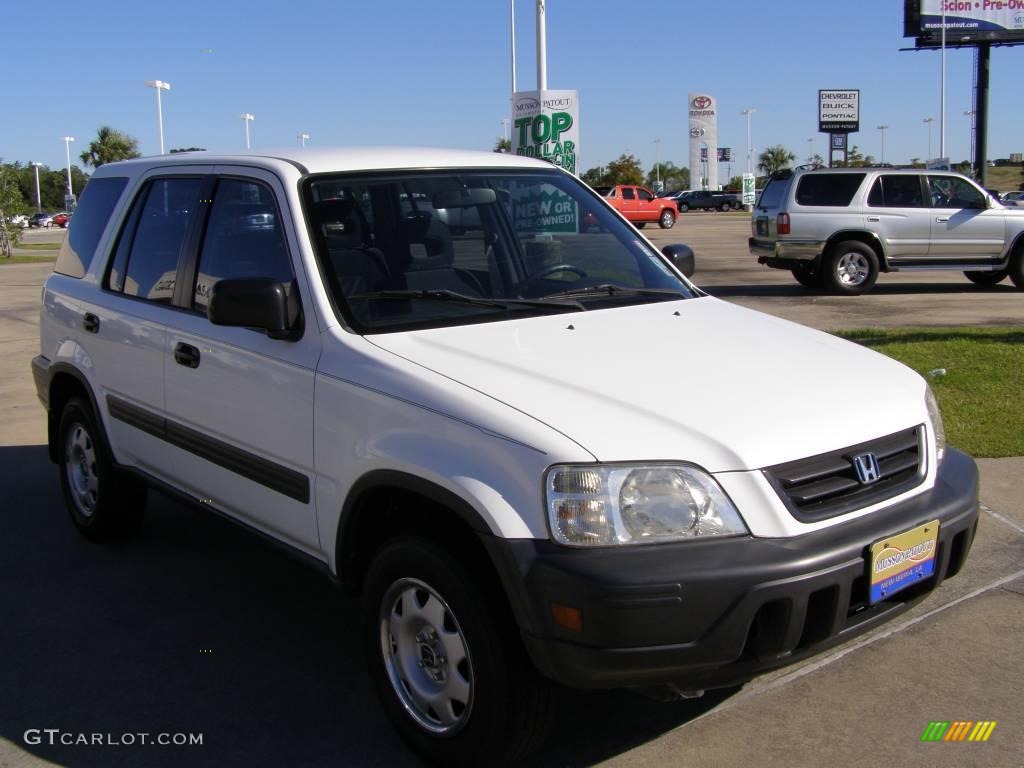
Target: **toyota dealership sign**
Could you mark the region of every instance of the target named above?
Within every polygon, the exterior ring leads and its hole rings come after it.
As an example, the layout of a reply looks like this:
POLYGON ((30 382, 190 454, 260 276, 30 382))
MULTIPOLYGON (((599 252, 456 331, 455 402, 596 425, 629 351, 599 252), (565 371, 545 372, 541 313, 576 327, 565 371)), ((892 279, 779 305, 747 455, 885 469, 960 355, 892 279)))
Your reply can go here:
POLYGON ((819 132, 826 133, 847 133, 859 131, 859 89, 849 89, 847 90, 819 90, 819 132))

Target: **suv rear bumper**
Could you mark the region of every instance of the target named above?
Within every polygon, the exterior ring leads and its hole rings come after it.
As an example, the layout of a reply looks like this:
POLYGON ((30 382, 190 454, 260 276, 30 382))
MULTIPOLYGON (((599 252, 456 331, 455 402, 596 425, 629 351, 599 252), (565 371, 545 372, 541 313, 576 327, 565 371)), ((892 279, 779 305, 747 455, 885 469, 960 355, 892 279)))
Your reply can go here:
POLYGON ((541 671, 561 683, 578 688, 645 687, 673 686, 678 690, 697 690, 738 684, 772 668, 783 666, 845 641, 895 617, 961 569, 973 541, 978 513, 976 465, 969 456, 950 450, 932 490, 880 512, 796 538, 780 539, 737 538, 652 546, 573 549, 538 540, 502 540, 484 536, 511 600, 530 656, 541 671), (867 552, 874 542, 934 519, 941 520, 934 576, 874 605, 867 605, 867 552), (578 633, 554 623, 552 603, 579 609, 583 628, 578 633))
POLYGON ((816 260, 824 249, 825 242, 816 240, 798 241, 791 240, 783 241, 773 241, 750 237, 748 241, 748 247, 751 254, 758 257, 758 262, 774 268, 787 269, 797 268, 816 260))

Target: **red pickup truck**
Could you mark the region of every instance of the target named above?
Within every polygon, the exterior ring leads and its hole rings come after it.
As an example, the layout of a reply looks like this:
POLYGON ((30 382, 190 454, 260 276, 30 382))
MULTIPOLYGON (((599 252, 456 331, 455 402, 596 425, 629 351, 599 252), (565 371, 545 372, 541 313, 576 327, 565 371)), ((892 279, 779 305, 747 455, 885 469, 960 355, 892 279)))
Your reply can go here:
POLYGON ((676 208, 673 200, 665 198, 658 198, 647 188, 629 185, 596 187, 595 191, 639 229, 649 222, 657 222, 662 229, 669 229, 674 225, 676 218, 676 208))

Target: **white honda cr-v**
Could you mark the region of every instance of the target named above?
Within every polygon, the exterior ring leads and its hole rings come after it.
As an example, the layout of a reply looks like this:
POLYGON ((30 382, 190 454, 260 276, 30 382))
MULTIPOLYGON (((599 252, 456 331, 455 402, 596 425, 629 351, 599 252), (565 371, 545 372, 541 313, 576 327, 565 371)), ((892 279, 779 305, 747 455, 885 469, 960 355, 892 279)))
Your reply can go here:
POLYGON ((359 149, 272 156, 181 154, 103 165, 89 181, 43 296, 40 354, 32 363, 40 398, 48 410, 50 450, 73 522, 89 537, 123 535, 141 523, 147 486, 156 484, 271 537, 364 596, 364 646, 383 705, 406 740, 432 759, 473 764, 515 761, 554 721, 551 681, 580 688, 627 687, 670 698, 737 683, 820 651, 888 620, 960 570, 970 548, 977 516, 977 473, 972 459, 946 446, 939 413, 924 379, 895 361, 834 337, 718 301, 688 282, 694 255, 683 245, 659 251, 580 180, 544 162, 500 154, 426 150, 359 149))

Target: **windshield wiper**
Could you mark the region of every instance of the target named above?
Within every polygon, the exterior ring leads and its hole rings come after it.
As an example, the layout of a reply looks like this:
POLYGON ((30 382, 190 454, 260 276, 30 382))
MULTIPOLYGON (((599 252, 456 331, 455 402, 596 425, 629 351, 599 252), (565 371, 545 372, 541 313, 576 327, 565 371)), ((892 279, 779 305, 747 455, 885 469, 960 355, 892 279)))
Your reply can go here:
POLYGON ((543 299, 536 300, 475 297, 445 289, 392 289, 354 295, 348 298, 361 299, 408 300, 413 299, 443 301, 508 310, 512 306, 527 306, 548 309, 570 309, 581 311, 585 309, 578 301, 550 301, 543 299))
POLYGON ((552 298, 585 296, 597 294, 604 294, 610 296, 618 294, 626 295, 630 294, 639 295, 674 296, 680 298, 690 298, 684 292, 673 289, 653 288, 635 288, 606 283, 603 284, 568 290, 547 295, 545 298, 552 298))

